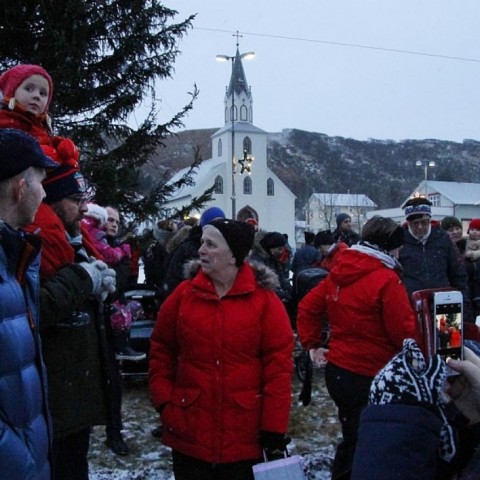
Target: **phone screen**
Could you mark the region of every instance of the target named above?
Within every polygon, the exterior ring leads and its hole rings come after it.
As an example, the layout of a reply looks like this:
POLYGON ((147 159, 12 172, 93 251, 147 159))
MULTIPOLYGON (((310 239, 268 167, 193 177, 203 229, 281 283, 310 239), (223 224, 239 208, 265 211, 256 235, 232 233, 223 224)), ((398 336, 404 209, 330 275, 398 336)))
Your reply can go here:
POLYGON ((436 342, 436 350, 438 354, 445 358, 450 357, 456 359, 461 359, 462 349, 462 303, 450 303, 440 304, 435 304, 436 342))

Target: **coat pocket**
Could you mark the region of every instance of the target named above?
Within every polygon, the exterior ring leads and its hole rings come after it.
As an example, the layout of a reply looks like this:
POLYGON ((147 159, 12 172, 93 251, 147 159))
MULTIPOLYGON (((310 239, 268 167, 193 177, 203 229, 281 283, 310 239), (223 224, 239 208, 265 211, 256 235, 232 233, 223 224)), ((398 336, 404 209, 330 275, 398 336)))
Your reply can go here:
POLYGON ((178 388, 173 391, 171 401, 167 403, 161 415, 161 420, 164 427, 169 433, 186 441, 195 439, 198 427, 199 413, 199 404, 198 400, 200 395, 200 390, 191 388, 178 388))

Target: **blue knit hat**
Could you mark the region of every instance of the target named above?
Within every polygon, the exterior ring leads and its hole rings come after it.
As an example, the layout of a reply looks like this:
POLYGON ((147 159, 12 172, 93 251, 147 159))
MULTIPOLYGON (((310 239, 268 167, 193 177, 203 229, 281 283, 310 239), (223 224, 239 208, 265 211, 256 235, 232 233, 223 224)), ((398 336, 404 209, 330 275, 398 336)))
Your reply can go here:
POLYGON ((218 219, 223 219, 225 218, 225 214, 221 208, 217 207, 210 207, 202 213, 200 220, 200 226, 202 227, 212 222, 213 220, 218 219))

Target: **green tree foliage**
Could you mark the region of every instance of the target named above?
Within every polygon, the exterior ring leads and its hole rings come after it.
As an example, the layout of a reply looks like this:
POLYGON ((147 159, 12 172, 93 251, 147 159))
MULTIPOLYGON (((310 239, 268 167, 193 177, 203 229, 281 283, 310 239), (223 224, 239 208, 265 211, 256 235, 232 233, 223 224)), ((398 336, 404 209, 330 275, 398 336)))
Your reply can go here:
MULTIPOLYGON (((0 12, 0 66, 2 71, 19 63, 41 64, 50 74, 54 82, 54 95, 51 111, 55 133, 73 138, 81 153, 80 161, 83 171, 95 189, 98 204, 117 204, 124 215, 139 221, 162 213, 162 205, 175 190, 192 182, 192 174, 202 160, 198 155, 194 158, 189 172, 174 185, 166 185, 166 178, 158 178, 144 190, 141 168, 174 129, 183 126, 182 119, 192 107, 199 91, 193 86, 190 102, 167 123, 160 125, 157 121, 157 100, 155 96, 155 82, 172 77, 175 58, 179 54, 178 43, 192 25, 194 14, 178 24, 172 21, 177 13, 155 0, 54 0, 46 1, 22 0, 18 1, 2 0, 0 12), (145 117, 136 129, 127 122, 143 103, 149 105, 145 117)), ((211 197, 207 191, 202 197, 194 199, 192 208, 201 206, 211 197)))

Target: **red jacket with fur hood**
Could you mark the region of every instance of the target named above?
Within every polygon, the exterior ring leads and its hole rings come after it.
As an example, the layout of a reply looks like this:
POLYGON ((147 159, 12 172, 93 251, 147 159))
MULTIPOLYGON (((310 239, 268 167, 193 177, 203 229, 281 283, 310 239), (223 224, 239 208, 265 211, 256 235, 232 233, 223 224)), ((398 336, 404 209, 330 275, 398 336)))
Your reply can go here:
POLYGON ((162 410, 161 418, 164 428, 163 443, 182 453, 210 463, 224 463, 261 458, 261 449, 258 438, 260 430, 286 433, 291 403, 291 389, 293 334, 285 308, 273 290, 277 280, 272 271, 263 265, 252 266, 246 262, 240 268, 233 286, 226 296, 219 298, 210 279, 200 270, 198 260, 189 264, 194 277, 181 283, 161 306, 155 328, 151 338, 149 383, 152 400, 156 409, 162 410))

